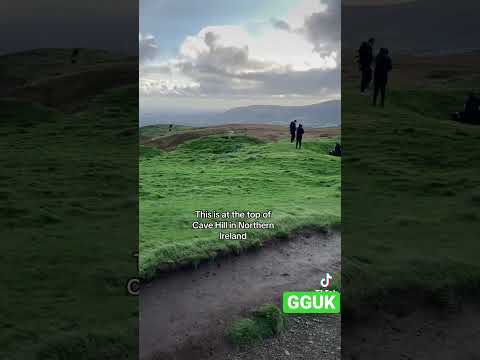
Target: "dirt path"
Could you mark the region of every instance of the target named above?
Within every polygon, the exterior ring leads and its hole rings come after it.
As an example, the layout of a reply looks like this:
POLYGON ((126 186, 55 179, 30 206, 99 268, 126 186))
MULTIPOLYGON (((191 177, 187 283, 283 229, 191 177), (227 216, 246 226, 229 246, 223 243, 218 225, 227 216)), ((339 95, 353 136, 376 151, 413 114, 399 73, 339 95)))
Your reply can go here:
POLYGON ((246 253, 240 256, 223 259, 216 263, 206 264, 195 270, 186 270, 166 275, 142 288, 140 299, 140 359, 207 359, 231 352, 225 341, 224 334, 225 328, 237 317, 251 311, 254 307, 267 302, 273 302, 279 304, 282 292, 289 290, 306 290, 319 288, 319 281, 325 272, 334 272, 340 270, 341 237, 339 233, 320 233, 316 232, 296 236, 288 241, 273 243, 258 251, 246 253))

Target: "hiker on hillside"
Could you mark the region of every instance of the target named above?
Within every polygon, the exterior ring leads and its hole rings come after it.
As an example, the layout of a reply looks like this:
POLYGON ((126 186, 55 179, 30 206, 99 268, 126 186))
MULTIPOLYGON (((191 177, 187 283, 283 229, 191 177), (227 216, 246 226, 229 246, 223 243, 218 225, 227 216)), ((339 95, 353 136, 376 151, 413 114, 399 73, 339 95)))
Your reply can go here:
POLYGON ((372 78, 373 49, 374 44, 376 39, 370 38, 367 42, 363 42, 358 50, 357 60, 361 73, 361 82, 360 87, 361 93, 364 93, 365 91, 370 85, 372 78))
POLYGON ((302 138, 305 131, 304 130, 302 124, 299 124, 299 125, 296 132, 296 148, 301 149, 302 142, 302 138))
POLYGON ((73 49, 73 50, 71 54, 71 64, 76 64, 77 62, 77 61, 79 55, 79 51, 81 51, 77 48, 73 49))
POLYGON ((381 105, 383 108, 385 100, 386 87, 388 80, 388 74, 392 69, 392 62, 387 48, 381 48, 375 60, 374 83, 374 88, 373 105, 376 106, 379 91, 381 95, 381 105))
POLYGON ((297 128, 296 125, 296 120, 293 120, 290 124, 291 144, 295 140, 295 136, 297 128))

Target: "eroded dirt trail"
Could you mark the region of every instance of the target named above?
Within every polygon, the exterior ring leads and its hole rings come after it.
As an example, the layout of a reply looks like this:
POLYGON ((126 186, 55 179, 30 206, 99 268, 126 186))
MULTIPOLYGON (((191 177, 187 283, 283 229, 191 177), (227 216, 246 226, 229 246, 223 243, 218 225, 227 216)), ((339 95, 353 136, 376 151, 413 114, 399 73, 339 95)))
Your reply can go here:
POLYGON ((340 270, 341 237, 339 233, 322 233, 314 232, 296 236, 290 240, 269 244, 260 250, 243 254, 239 256, 222 259, 215 263, 205 264, 196 270, 184 270, 166 275, 143 287, 140 296, 140 359, 206 359, 229 351, 224 339, 225 328, 237 317, 266 302, 280 303, 282 291, 288 291, 317 289, 321 278, 325 272, 335 272, 340 270))

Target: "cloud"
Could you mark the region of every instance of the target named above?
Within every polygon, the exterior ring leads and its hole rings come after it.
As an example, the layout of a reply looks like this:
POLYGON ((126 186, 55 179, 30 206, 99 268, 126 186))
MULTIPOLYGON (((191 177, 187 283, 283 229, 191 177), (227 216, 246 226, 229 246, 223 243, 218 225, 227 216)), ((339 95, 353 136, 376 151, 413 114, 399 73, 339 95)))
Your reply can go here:
POLYGON ((140 62, 143 63, 147 61, 155 59, 159 54, 159 47, 156 40, 154 36, 150 34, 145 34, 139 33, 139 54, 140 62))
POLYGON ((339 94, 340 78, 339 72, 340 26, 340 0, 304 0, 283 19, 273 18, 268 21, 256 22, 253 30, 248 24, 242 25, 206 26, 194 35, 187 36, 180 45, 177 56, 167 61, 154 60, 158 51, 158 47, 153 36, 144 36, 147 52, 143 58, 152 60, 140 66, 140 90, 142 94, 150 95, 155 94, 164 96, 245 97, 305 96, 306 97, 339 94))
POLYGON ((292 30, 290 26, 286 21, 273 18, 272 17, 271 22, 274 28, 281 30, 287 31, 291 31, 292 30))
POLYGON ((339 49, 340 45, 341 35, 340 29, 341 25, 341 7, 340 0, 323 0, 322 3, 325 7, 325 11, 313 13, 306 17, 304 25, 305 37, 315 45, 315 50, 321 52, 330 50, 333 48, 339 49))
POLYGON ((183 74, 177 61, 173 61, 156 64, 151 63, 141 64, 139 76, 139 91, 141 95, 149 96, 150 95, 173 96, 190 96, 199 95, 198 89, 201 85, 183 74))

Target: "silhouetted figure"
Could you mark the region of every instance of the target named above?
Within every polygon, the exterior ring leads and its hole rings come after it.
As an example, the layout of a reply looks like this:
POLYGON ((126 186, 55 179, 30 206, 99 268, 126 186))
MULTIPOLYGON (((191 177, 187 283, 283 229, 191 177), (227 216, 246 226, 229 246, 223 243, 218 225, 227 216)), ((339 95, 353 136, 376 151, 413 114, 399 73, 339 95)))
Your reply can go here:
POLYGON ((361 73, 361 80, 360 89, 363 94, 368 87, 369 87, 372 79, 372 74, 373 52, 373 46, 376 41, 372 38, 367 42, 363 42, 358 50, 358 54, 357 59, 361 73))
POLYGON ((392 62, 387 48, 381 48, 375 60, 374 83, 374 88, 373 105, 376 106, 379 91, 381 95, 381 106, 384 106, 386 92, 386 88, 388 80, 388 74, 392 69, 392 62))
POLYGON ((302 142, 302 138, 304 133, 304 130, 302 124, 299 124, 299 125, 296 132, 296 148, 301 149, 302 142))
POLYGON ((74 48, 76 49, 73 49, 71 56, 71 62, 72 64, 76 64, 78 57, 79 53, 79 49, 78 48, 74 48))
POLYGON ((341 156, 342 154, 341 145, 337 142, 334 148, 335 149, 333 149, 329 151, 329 155, 336 156, 342 157, 341 156))
POLYGON ((291 144, 295 140, 295 136, 297 128, 296 127, 296 120, 293 120, 290 124, 291 144))
POLYGON ((454 118, 459 121, 467 122, 472 123, 480 123, 480 99, 472 93, 470 93, 467 98, 464 108, 464 112, 455 113, 454 118))
POLYGON ((169 127, 168 131, 171 132, 173 128, 173 124, 170 124, 169 127))

